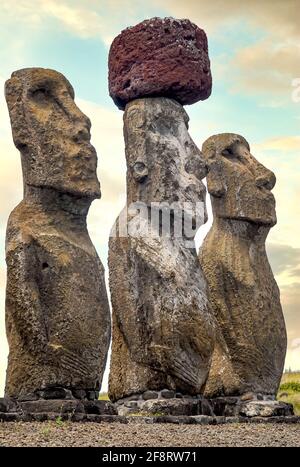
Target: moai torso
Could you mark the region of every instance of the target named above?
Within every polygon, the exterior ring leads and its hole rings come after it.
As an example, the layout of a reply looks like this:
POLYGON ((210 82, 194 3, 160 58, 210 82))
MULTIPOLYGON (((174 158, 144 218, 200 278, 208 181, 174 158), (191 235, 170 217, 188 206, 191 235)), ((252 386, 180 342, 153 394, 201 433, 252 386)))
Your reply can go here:
POLYGON ((200 152, 191 139, 187 130, 187 116, 181 105, 172 100, 164 98, 147 98, 136 100, 127 105, 124 116, 124 129, 127 164, 127 197, 129 212, 127 221, 128 235, 119 232, 124 227, 123 212, 117 221, 114 236, 110 238, 109 255, 110 286, 113 312, 113 336, 109 391, 112 400, 120 399, 134 393, 142 393, 148 390, 172 389, 188 394, 199 394, 207 377, 214 341, 214 330, 206 294, 206 285, 196 254, 194 242, 195 231, 187 247, 187 238, 174 236, 171 229, 170 235, 161 234, 157 225, 151 223, 151 203, 177 203, 181 217, 185 210, 185 203, 196 204, 195 199, 201 199, 202 214, 205 215, 205 187, 201 181, 206 171, 200 152), (137 217, 130 203, 142 203, 143 207, 137 217))
POLYGON ((7 229, 6 254, 8 273, 6 303, 6 316, 7 334, 10 348, 6 384, 6 395, 16 398, 34 393, 40 395, 43 390, 59 387, 71 390, 73 396, 88 397, 97 397, 105 365, 110 336, 110 314, 104 279, 104 269, 89 237, 86 224, 86 217, 92 200, 100 196, 99 183, 96 176, 96 153, 89 141, 89 121, 74 104, 72 87, 63 76, 51 70, 29 69, 14 73, 6 85, 6 95, 12 124, 14 141, 21 152, 25 187, 24 199, 10 215, 7 229))
POLYGON ((275 175, 254 159, 246 140, 238 135, 224 134, 209 138, 203 145, 203 151, 209 170, 207 181, 212 203, 214 217, 213 226, 204 241, 199 254, 200 262, 209 285, 210 299, 216 320, 217 332, 217 340, 205 393, 208 397, 242 395, 247 392, 252 392, 254 398, 258 394, 275 397, 281 379, 286 351, 286 334, 284 320, 280 303, 279 290, 272 273, 265 250, 265 241, 270 229, 276 222, 275 201, 271 191, 275 183, 275 175))

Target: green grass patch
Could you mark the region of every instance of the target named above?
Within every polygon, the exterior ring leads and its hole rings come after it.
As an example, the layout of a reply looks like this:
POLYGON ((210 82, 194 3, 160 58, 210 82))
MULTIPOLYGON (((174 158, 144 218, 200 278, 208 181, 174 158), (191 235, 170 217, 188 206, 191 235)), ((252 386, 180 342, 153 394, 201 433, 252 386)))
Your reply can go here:
POLYGON ((280 387, 278 392, 277 399, 286 402, 293 404, 295 414, 300 416, 300 372, 289 372, 283 374, 280 387))
POLYGON ((282 391, 291 392, 299 392, 300 394, 300 384, 299 382, 291 381, 290 382, 284 383, 280 385, 279 391, 284 392, 282 391))

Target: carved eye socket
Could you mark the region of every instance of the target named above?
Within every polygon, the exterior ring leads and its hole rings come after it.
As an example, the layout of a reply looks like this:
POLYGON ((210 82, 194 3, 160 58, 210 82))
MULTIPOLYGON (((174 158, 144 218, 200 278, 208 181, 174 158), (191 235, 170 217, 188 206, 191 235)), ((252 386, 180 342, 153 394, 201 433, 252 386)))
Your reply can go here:
POLYGON ((226 149, 222 151, 222 155, 226 157, 233 157, 234 155, 230 149, 226 149))
POLYGON ((241 159, 240 158, 238 154, 231 148, 226 148, 226 149, 222 151, 222 156, 223 156, 228 159, 233 161, 237 161, 241 159))
POLYGON ((37 102, 44 103, 45 103, 51 98, 51 94, 49 90, 43 87, 41 87, 36 89, 31 92, 31 98, 37 102))

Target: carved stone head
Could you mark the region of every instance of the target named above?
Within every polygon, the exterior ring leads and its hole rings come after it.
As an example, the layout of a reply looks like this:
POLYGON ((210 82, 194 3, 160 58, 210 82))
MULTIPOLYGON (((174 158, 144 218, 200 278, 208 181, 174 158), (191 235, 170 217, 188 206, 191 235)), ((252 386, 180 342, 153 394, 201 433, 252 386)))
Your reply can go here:
POLYGON ((203 145, 202 149, 208 168, 207 182, 208 190, 211 196, 213 210, 215 217, 244 220, 259 224, 272 226, 276 224, 275 200, 271 191, 276 182, 275 175, 256 160, 250 152, 250 148, 248 143, 241 135, 226 133, 213 136, 206 140, 203 145))
POLYGON ((63 75, 53 70, 38 68, 29 68, 14 72, 5 85, 5 93, 11 121, 14 143, 21 153, 24 184, 29 186, 50 188, 73 195, 92 199, 100 197, 100 185, 96 175, 97 161, 96 151, 90 142, 90 120, 79 110, 74 101, 74 91, 71 85, 63 75))
POLYGON ((127 172, 128 202, 140 201, 145 203, 158 202, 177 203, 180 209, 184 210, 184 203, 195 205, 200 201, 205 209, 205 202, 206 190, 202 180, 205 176, 207 171, 203 156, 191 138, 188 132, 188 122, 189 118, 183 107, 174 100, 166 98, 141 98, 128 103, 124 115, 124 134, 126 146, 127 172))

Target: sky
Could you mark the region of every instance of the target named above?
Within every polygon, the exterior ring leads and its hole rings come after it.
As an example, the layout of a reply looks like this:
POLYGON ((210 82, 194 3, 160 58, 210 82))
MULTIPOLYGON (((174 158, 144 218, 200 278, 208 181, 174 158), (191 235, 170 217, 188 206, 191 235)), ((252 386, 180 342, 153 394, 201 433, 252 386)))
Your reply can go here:
MULTIPOLYGON (((5 230, 9 214, 22 198, 22 177, 19 153, 13 145, 8 114, 3 91, 4 82, 15 70, 26 67, 40 67, 51 68, 63 73, 75 88, 76 102, 82 111, 88 115, 92 123, 92 141, 98 152, 98 173, 102 189, 102 199, 93 202, 88 220, 90 234, 107 272, 107 246, 110 228, 125 203, 125 176, 126 170, 122 129, 122 112, 116 108, 108 94, 107 73, 107 58, 111 41, 122 29, 154 16, 188 18, 207 32, 213 80, 213 90, 210 99, 185 107, 190 117, 190 134, 199 147, 211 135, 223 132, 234 132, 242 135, 249 141, 253 156, 276 173, 277 183, 273 191, 276 198, 278 223, 271 231, 267 240, 268 256, 281 293, 281 300, 287 327, 288 347, 285 368, 300 371, 300 191, 299 176, 300 154, 300 97, 300 53, 300 0, 252 0, 248 3, 237 0, 151 0, 147 2, 132 0, 1 0, 0 7, 0 127, 0 397, 3 392, 8 349, 5 334, 5 230)), ((199 246, 211 224, 211 215, 209 222, 199 230, 196 241, 199 246)), ((102 390, 107 389, 107 367, 102 390)))

